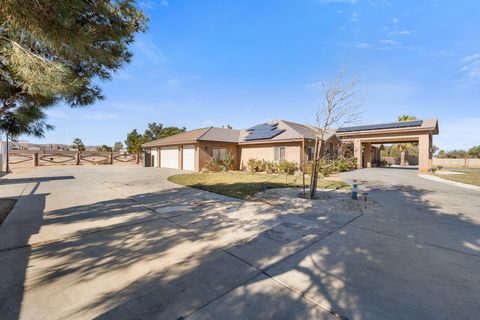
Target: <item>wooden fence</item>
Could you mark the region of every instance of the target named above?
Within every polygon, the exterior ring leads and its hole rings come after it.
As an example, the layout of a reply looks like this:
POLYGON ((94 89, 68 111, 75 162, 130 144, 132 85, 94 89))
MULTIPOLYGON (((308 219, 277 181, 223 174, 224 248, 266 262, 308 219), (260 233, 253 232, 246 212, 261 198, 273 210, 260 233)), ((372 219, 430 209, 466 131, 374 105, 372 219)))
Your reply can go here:
POLYGON ((9 150, 9 164, 10 168, 23 167, 33 167, 59 165, 113 165, 117 164, 132 165, 138 165, 141 159, 141 155, 116 152, 108 152, 86 151, 82 152, 62 151, 45 152, 31 151, 15 151, 9 150))

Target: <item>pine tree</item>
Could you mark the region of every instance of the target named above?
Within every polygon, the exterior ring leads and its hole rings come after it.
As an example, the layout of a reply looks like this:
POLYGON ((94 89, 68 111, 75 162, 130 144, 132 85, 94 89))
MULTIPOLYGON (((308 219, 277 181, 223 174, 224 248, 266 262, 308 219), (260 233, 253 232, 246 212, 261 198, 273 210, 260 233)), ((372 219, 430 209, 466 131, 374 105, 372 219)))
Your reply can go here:
MULTIPOLYGON (((147 18, 135 6, 135 0, 100 0, 96 1, 74 0, 53 1, 49 0, 2 0, 0 8, 0 122, 21 120, 17 116, 24 112, 31 112, 32 108, 42 109, 61 101, 73 106, 88 105, 103 97, 100 88, 94 84, 93 79, 109 80, 114 72, 130 61, 131 55, 127 47, 133 42, 135 33, 145 31, 147 18)), ((41 111, 37 111, 36 116, 32 112, 28 116, 32 122, 39 122, 23 134, 40 133, 49 128, 43 120, 46 115, 41 111)), ((19 123, 15 127, 19 128, 23 125, 19 123)), ((5 124, 0 126, 5 129, 5 124)))
POLYGON ((116 153, 117 152, 121 151, 123 149, 123 145, 122 142, 118 141, 114 143, 113 149, 116 153))
POLYGON ((85 151, 85 146, 80 138, 79 139, 78 137, 74 139, 71 146, 72 149, 75 149, 79 151, 85 151))
POLYGON ((141 151, 141 145, 144 143, 148 142, 147 138, 145 135, 139 134, 137 130, 135 129, 128 133, 125 143, 127 148, 128 153, 137 153, 141 151))

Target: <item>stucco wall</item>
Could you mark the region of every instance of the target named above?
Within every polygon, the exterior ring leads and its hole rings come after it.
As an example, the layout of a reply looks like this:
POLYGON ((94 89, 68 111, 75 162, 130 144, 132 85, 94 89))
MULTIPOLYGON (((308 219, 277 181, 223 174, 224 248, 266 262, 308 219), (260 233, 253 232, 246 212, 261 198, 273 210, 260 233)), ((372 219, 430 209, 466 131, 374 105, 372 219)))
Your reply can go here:
POLYGON ((461 168, 465 167, 470 168, 480 168, 480 159, 461 159, 439 158, 433 158, 432 164, 435 166, 442 166, 446 168, 461 168))
POLYGON ((239 161, 238 148, 236 144, 232 144, 215 142, 200 142, 198 146, 198 153, 197 157, 198 161, 198 170, 196 167, 196 171, 200 171, 203 167, 205 163, 211 160, 213 156, 212 150, 218 148, 224 148, 228 149, 233 156, 234 160, 234 170, 238 170, 239 166, 239 161))
POLYGON ((239 147, 240 151, 240 170, 245 169, 246 166, 249 159, 253 158, 261 160, 272 161, 274 160, 274 147, 285 147, 285 160, 296 162, 297 164, 301 163, 301 142, 296 142, 294 143, 288 143, 280 144, 282 143, 270 144, 246 145, 242 145, 239 147))

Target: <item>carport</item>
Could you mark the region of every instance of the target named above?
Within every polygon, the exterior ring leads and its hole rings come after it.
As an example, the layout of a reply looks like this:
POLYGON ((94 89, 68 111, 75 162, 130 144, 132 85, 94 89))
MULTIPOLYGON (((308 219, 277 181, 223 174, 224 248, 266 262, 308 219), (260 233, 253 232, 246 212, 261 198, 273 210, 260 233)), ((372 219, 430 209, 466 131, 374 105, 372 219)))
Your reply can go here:
POLYGON ((357 159, 357 168, 368 168, 372 167, 372 158, 371 154, 372 144, 403 143, 418 143, 419 171, 423 173, 427 172, 431 169, 432 163, 432 136, 439 134, 438 119, 429 119, 425 120, 419 120, 359 126, 345 127, 337 129, 337 136, 344 142, 354 144, 354 155, 357 159))

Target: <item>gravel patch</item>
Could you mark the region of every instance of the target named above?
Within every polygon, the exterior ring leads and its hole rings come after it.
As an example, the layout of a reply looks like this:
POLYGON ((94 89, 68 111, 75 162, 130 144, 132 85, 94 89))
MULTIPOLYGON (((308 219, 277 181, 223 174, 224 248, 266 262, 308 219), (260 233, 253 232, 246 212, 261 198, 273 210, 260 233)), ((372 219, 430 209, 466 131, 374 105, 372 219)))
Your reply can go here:
POLYGON ((382 208, 380 204, 368 197, 366 202, 361 194, 359 194, 358 200, 351 199, 351 191, 324 189, 318 189, 316 199, 306 199, 302 197, 302 189, 296 188, 281 188, 277 189, 271 189, 267 190, 263 193, 257 193, 252 200, 264 201, 274 206, 280 206, 289 213, 327 215, 336 214, 351 214, 353 215, 368 212, 375 212, 382 208))
POLYGON ((14 199, 0 199, 0 224, 2 224, 5 219, 10 212, 13 208, 16 202, 16 200, 14 199))

